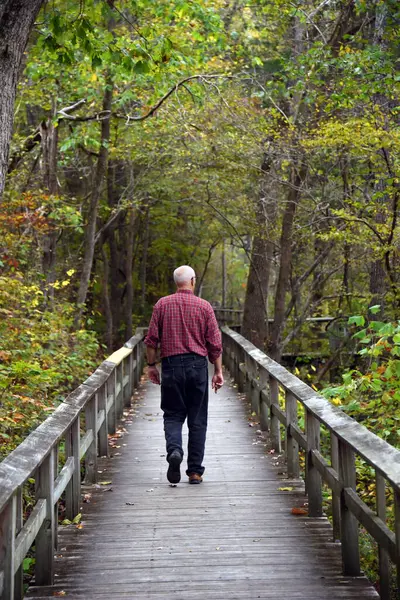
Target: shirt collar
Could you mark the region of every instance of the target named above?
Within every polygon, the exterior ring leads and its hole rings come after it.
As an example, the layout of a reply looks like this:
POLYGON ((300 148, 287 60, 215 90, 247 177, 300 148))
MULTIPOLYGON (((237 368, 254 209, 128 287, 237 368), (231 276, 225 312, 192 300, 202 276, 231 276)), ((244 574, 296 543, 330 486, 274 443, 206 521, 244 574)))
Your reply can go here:
POLYGON ((193 291, 189 289, 178 289, 176 293, 193 294, 193 291))

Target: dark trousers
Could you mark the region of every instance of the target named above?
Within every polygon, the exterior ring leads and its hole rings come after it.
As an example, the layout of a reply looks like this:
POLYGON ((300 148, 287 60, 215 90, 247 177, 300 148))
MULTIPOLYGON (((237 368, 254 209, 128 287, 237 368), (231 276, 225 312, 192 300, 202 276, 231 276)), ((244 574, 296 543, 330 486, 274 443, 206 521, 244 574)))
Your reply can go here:
POLYGON ((208 409, 208 371, 207 358, 196 354, 181 354, 162 359, 161 400, 161 408, 163 412, 167 454, 167 461, 173 450, 178 450, 183 457, 182 438, 182 427, 186 417, 189 432, 188 447, 188 467, 186 473, 194 473, 203 474, 204 468, 202 464, 206 437, 208 409))

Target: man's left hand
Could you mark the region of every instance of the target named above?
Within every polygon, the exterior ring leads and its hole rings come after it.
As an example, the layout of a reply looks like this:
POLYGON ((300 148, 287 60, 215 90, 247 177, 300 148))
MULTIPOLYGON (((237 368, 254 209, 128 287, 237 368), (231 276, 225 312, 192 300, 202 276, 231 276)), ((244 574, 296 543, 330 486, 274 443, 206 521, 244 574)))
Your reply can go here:
POLYGON ((160 385, 160 375, 159 371, 155 365, 151 367, 148 367, 148 374, 149 378, 152 383, 160 385))

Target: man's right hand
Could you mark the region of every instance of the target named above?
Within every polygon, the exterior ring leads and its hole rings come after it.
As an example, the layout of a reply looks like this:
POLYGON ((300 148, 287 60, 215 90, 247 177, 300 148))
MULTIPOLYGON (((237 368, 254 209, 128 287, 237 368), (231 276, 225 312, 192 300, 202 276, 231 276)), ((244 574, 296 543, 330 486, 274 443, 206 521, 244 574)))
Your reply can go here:
POLYGON ((148 374, 149 378, 152 383, 160 385, 160 375, 159 371, 155 365, 154 366, 148 367, 148 374))
POLYGON ((213 376, 212 379, 212 389, 216 391, 214 392, 217 393, 219 389, 223 386, 224 382, 224 378, 222 372, 223 371, 216 371, 213 376))

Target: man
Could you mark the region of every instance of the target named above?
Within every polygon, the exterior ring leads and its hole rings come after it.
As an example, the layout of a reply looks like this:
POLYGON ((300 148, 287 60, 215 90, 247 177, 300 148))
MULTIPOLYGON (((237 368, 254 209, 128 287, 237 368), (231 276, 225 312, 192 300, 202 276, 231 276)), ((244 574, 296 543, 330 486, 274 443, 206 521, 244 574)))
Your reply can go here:
POLYGON ((194 296, 195 272, 191 267, 184 265, 174 270, 174 280, 177 286, 176 293, 162 298, 155 304, 147 335, 144 341, 147 347, 148 374, 151 381, 156 384, 160 384, 160 375, 156 365, 156 351, 159 344, 161 349, 162 368, 161 391, 161 408, 163 412, 168 464, 167 479, 172 484, 177 484, 181 480, 180 467, 183 458, 182 437, 182 427, 186 417, 189 431, 187 465, 187 474, 192 485, 201 483, 204 470, 203 461, 207 426, 208 404, 208 373, 207 356, 214 365, 214 374, 212 378, 212 388, 217 392, 224 382, 222 371, 222 345, 220 331, 211 305, 206 301, 194 296))

